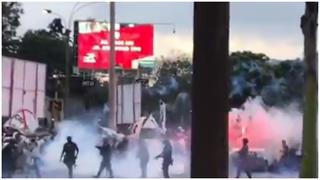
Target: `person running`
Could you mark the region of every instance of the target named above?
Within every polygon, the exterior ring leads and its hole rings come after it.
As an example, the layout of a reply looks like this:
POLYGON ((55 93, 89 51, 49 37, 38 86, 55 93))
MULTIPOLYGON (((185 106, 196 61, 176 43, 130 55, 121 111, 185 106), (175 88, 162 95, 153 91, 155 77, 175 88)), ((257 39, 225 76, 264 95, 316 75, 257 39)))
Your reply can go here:
POLYGON ((67 142, 64 144, 62 152, 60 158, 60 162, 63 159, 64 164, 67 166, 68 170, 69 179, 73 177, 73 167, 75 164, 77 157, 79 153, 79 150, 77 144, 73 142, 71 136, 68 136, 67 138, 67 142))
POLYGON ((239 178, 241 174, 242 170, 243 171, 247 174, 248 178, 252 178, 249 165, 249 148, 248 144, 249 142, 247 138, 244 138, 243 141, 243 145, 239 152, 239 160, 237 170, 237 174, 236 178, 239 178))
POLYGON ((40 152, 39 145, 33 137, 28 145, 26 153, 26 169, 25 167, 26 178, 28 178, 30 174, 30 171, 33 170, 35 171, 36 175, 37 178, 41 178, 39 166, 40 156, 39 158, 40 152))
POLYGON ((104 138, 102 146, 96 146, 97 150, 98 148, 100 152, 100 154, 102 157, 102 159, 99 170, 96 176, 93 177, 98 178, 99 178, 101 173, 102 173, 103 169, 107 168, 106 169, 106 171, 110 173, 109 174, 110 178, 113 178, 113 173, 112 169, 111 162, 112 149, 110 144, 109 143, 107 138, 104 138))
POLYGON ((164 178, 170 178, 169 175, 169 166, 173 164, 172 153, 172 146, 169 140, 165 140, 163 141, 164 147, 162 153, 155 157, 157 159, 159 158, 163 158, 162 167, 163 174, 164 178))
POLYGON ((149 153, 145 140, 141 139, 139 140, 139 144, 137 156, 139 158, 140 162, 141 174, 141 178, 146 178, 147 176, 147 167, 149 160, 149 153))

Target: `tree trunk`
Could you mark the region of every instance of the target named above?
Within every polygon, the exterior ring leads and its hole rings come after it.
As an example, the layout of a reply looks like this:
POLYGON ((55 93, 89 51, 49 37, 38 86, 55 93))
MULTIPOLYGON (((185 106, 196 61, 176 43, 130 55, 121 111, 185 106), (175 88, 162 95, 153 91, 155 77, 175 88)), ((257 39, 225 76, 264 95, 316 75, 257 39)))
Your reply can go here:
POLYGON ((228 177, 228 112, 229 106, 228 102, 229 86, 229 63, 228 58, 229 36, 229 3, 220 2, 218 3, 202 3, 194 3, 194 35, 193 68, 193 83, 192 112, 192 133, 191 178, 223 178, 228 177))
POLYGON ((306 69, 305 102, 303 120, 303 158, 300 173, 300 178, 318 178, 318 168, 317 161, 318 157, 317 150, 317 100, 317 68, 316 70, 317 63, 316 36, 317 30, 318 2, 306 3, 305 14, 301 18, 301 27, 304 37, 304 60, 306 65, 306 69))

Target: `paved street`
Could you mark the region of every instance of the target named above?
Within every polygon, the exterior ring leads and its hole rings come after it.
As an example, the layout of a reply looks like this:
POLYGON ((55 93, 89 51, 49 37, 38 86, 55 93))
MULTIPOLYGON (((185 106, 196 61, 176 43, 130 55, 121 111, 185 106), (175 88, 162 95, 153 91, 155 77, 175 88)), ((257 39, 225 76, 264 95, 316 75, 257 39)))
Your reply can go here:
MULTIPOLYGON (((287 173, 282 173, 278 174, 274 173, 252 173, 253 178, 298 178, 300 173, 296 172, 285 172, 287 173)), ((50 171, 42 170, 41 175, 42 173, 42 178, 67 178, 67 170, 66 168, 64 169, 59 169, 50 171)), ((75 169, 74 172, 74 178, 92 178, 95 174, 95 172, 91 173, 79 171, 79 169, 75 169)), ((171 171, 170 173, 171 177, 176 178, 187 178, 190 176, 187 174, 177 174, 171 171)), ((115 177, 118 178, 128 178, 128 176, 121 176, 121 174, 115 172, 115 177)), ((14 176, 16 178, 24 178, 25 176, 19 173, 14 176)), ((236 174, 235 172, 230 172, 229 176, 230 178, 234 178, 236 174)), ((161 172, 162 171, 159 171, 158 176, 153 176, 150 178, 162 177, 161 172)), ((101 175, 101 178, 106 178, 105 170, 101 175)), ((132 178, 139 178, 139 171, 136 176, 132 176, 132 178)), ((241 177, 246 178, 246 176, 244 172, 241 177)), ((35 174, 33 174, 29 177, 35 177, 35 174)), ((154 172, 153 175, 155 175, 154 172)))

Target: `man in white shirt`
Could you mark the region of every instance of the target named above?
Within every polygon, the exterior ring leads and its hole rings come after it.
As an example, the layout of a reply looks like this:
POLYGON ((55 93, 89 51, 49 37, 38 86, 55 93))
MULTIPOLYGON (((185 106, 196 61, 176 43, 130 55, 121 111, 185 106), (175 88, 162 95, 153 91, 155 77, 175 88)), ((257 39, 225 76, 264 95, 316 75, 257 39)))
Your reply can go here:
POLYGON ((166 126, 166 103, 165 105, 164 101, 161 100, 159 101, 160 105, 160 120, 161 128, 164 134, 165 132, 166 134, 166 129, 167 131, 166 126))

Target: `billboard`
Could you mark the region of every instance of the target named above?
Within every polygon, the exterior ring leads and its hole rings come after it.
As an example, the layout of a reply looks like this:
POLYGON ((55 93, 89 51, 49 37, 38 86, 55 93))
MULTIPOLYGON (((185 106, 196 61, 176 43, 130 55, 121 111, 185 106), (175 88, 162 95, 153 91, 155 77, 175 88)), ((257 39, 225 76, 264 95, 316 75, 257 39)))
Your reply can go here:
MULTIPOLYGON (((76 27, 75 30, 77 53, 77 57, 78 65, 79 69, 91 69, 104 70, 109 68, 109 50, 110 52, 109 29, 110 25, 107 23, 92 21, 80 21, 75 24, 76 27)), ((116 57, 115 61, 116 65, 121 67, 124 69, 131 69, 133 60, 144 58, 149 56, 153 56, 153 48, 154 30, 153 25, 149 24, 115 24, 115 52, 116 57)))

